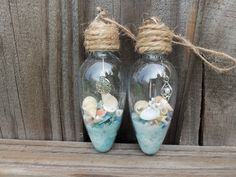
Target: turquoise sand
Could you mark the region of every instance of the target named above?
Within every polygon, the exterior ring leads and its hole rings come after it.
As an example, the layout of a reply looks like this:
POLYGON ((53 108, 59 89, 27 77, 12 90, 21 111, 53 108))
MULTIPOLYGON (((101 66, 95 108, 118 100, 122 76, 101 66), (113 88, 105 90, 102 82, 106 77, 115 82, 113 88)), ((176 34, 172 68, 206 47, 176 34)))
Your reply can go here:
POLYGON ((98 123, 90 125, 88 123, 86 126, 89 136, 93 145, 98 152, 106 152, 110 150, 111 149, 116 137, 117 133, 118 130, 121 124, 121 117, 115 117, 113 118, 107 122, 98 123))
POLYGON ((159 125, 158 124, 154 125, 150 125, 148 122, 141 120, 137 114, 136 113, 132 113, 132 120, 138 142, 141 149, 145 154, 149 155, 153 155, 158 152, 162 143, 163 142, 170 124, 169 121, 167 125, 166 125, 163 123, 159 125))

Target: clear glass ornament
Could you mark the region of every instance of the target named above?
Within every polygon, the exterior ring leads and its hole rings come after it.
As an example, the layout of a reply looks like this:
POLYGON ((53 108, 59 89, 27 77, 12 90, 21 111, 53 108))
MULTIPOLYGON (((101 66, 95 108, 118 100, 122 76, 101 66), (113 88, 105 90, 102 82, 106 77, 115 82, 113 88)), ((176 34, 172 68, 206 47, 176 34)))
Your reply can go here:
POLYGON ((121 123, 125 100, 126 94, 126 89, 124 75, 122 71, 121 61, 114 53, 110 52, 101 51, 97 51, 90 54, 86 60, 82 65, 80 69, 79 77, 80 93, 80 99, 81 109, 85 126, 92 143, 97 151, 101 152, 105 152, 110 150, 114 142, 119 128, 121 123))
POLYGON ((165 137, 171 122, 176 101, 177 87, 177 75, 175 70, 173 66, 167 59, 166 55, 154 53, 150 53, 146 54, 143 54, 141 58, 134 64, 131 70, 129 84, 128 88, 129 100, 129 107, 131 115, 132 122, 134 127, 137 139, 141 149, 145 153, 151 155, 156 153, 159 149, 165 137))

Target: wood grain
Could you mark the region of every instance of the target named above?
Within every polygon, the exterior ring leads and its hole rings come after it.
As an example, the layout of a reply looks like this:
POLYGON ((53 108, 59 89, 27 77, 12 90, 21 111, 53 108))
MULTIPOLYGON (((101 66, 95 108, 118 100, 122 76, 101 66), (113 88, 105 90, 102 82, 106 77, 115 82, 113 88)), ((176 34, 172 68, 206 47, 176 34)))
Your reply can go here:
POLYGON ((46 60, 45 53, 45 15, 44 1, 22 1, 19 3, 16 1, 3 1, 1 4, 1 10, 7 17, 4 21, 3 29, 4 31, 1 36, 3 56, 1 54, 1 61, 5 62, 5 75, 2 80, 5 84, 6 94, 2 100, 2 114, 8 113, 8 116, 1 116, 2 121, 1 126, 3 137, 8 137, 9 134, 11 138, 30 139, 48 139, 51 135, 48 122, 47 115, 48 110, 46 105, 45 94, 43 86, 44 78, 45 77, 44 68, 46 60), (8 90, 8 89, 11 85, 13 87, 8 90), (8 124, 12 124, 10 128, 8 124), (8 111, 5 110, 6 106, 8 111))
MULTIPOLYGON (((180 144, 199 145, 200 122, 201 118, 200 119, 201 114, 202 102, 202 65, 201 61, 197 59, 195 55, 194 56, 188 48, 184 48, 184 61, 187 68, 185 75, 185 80, 183 81, 183 85, 184 91, 183 89, 182 99, 178 102, 180 102, 180 106, 179 119, 177 123, 177 129, 176 133, 177 133, 176 139, 180 144)), ((202 5, 199 0, 192 0, 191 12, 188 18, 185 37, 191 42, 196 44, 198 39, 198 29, 200 25, 201 19, 199 12, 201 11, 202 5)))
MULTIPOLYGON (((203 132, 202 139, 203 145, 236 145, 236 128, 235 130, 236 122, 236 88, 236 70, 223 74, 218 74, 211 70, 206 66, 204 68, 204 101, 203 124, 202 122, 203 132)), ((219 51, 224 51, 231 55, 235 57, 236 55, 236 22, 235 24, 236 16, 236 1, 220 1, 218 0, 213 2, 205 2, 201 29, 201 36, 200 43, 202 46, 215 49, 219 51)))
POLYGON ((43 176, 126 176, 182 176, 236 176, 236 147, 216 147, 180 146, 163 145, 159 153, 154 156, 146 156, 138 149, 137 145, 123 144, 116 144, 113 149, 113 150, 108 153, 103 154, 95 152, 90 143, 62 142, 11 140, 0 140, 0 176, 34 176, 36 177, 43 176))
POLYGON ((79 42, 82 35, 82 30, 78 24, 82 24, 83 18, 78 16, 82 14, 83 3, 77 0, 71 1, 15 1, 3 1, 0 10, 1 14, 1 41, 0 50, 1 64, 1 108, 1 131, 0 135, 4 138, 35 139, 74 140, 83 140, 81 120, 79 116, 78 93, 78 83, 74 82, 79 68, 79 59, 81 47, 79 49, 79 42))

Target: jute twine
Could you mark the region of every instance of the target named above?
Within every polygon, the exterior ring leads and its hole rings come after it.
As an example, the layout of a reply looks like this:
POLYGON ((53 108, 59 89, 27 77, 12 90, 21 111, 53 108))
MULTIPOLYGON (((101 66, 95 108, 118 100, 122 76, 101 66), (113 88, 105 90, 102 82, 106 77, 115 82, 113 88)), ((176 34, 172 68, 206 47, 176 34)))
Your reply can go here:
POLYGON ((196 46, 189 41, 185 38, 179 35, 177 35, 172 31, 163 23, 159 19, 155 17, 150 18, 145 20, 143 24, 139 29, 137 37, 131 32, 126 28, 107 16, 106 12, 101 8, 97 7, 98 14, 94 20, 85 31, 85 40, 84 45, 87 51, 91 52, 96 51, 115 51, 119 50, 120 43, 119 40, 119 30, 123 32, 130 38, 136 42, 136 49, 140 54, 147 53, 160 53, 167 54, 172 51, 172 44, 181 45, 191 50, 205 63, 210 67, 217 72, 221 73, 229 71, 236 67, 236 59, 225 53, 196 46))
POLYGON ((181 45, 192 50, 197 56, 209 66, 216 71, 220 73, 230 71, 236 67, 236 59, 225 53, 212 50, 200 47, 194 45, 189 41, 185 38, 179 35, 177 35, 172 31, 163 23, 156 17, 152 17, 146 20, 145 20, 143 24, 139 29, 136 42, 136 49, 140 54, 153 52, 167 54, 172 51, 172 44, 176 44, 181 45), (227 62, 226 66, 221 66, 226 64, 227 62))
POLYGON ((119 50, 120 45, 119 36, 119 29, 129 36, 133 39, 135 40, 135 36, 127 29, 115 21, 109 18, 108 18, 106 13, 102 8, 98 7, 97 8, 98 14, 94 20, 93 20, 85 31, 84 34, 85 39, 84 42, 85 49, 90 52, 97 51, 115 51, 119 50))

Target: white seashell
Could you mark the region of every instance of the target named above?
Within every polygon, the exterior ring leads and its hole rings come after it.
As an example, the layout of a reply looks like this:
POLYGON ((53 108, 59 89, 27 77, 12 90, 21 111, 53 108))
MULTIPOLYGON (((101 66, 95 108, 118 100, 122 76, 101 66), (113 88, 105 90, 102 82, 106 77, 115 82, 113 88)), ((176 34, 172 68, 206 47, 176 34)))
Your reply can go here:
POLYGON ((116 115, 117 117, 121 117, 123 113, 123 110, 121 109, 117 109, 116 111, 116 115))
POLYGON ((142 111, 140 115, 140 118, 144 120, 153 120, 160 116, 160 111, 159 109, 151 108, 153 107, 148 107, 142 111))
POLYGON ((95 107, 97 106, 97 102, 95 98, 91 96, 89 96, 85 98, 82 103, 82 107, 85 111, 87 107, 92 107, 90 106, 95 107))
POLYGON ((94 118, 96 115, 96 111, 97 111, 96 107, 87 107, 85 111, 84 109, 85 114, 86 114, 94 118))
POLYGON ((96 116, 97 106, 97 102, 95 98, 91 96, 89 96, 85 98, 82 103, 82 109, 84 110, 85 114, 86 114, 94 118, 96 116))
POLYGON ((102 94, 103 108, 105 111, 110 112, 115 112, 118 108, 118 100, 113 96, 109 93, 107 94, 102 94))
POLYGON ((148 102, 144 100, 139 100, 141 101, 137 101, 134 106, 134 110, 139 114, 145 109, 148 107, 149 103, 148 102))

